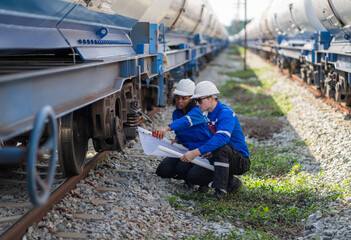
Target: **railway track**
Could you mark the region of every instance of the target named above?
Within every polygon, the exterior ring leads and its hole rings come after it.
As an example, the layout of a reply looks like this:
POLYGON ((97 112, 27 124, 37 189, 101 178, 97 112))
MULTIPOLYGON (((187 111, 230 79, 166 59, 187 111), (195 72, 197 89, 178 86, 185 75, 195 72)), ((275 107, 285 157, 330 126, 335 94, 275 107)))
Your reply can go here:
POLYGON ((258 55, 261 59, 272 67, 279 69, 281 73, 288 77, 289 77, 289 79, 297 82, 302 86, 303 86, 311 92, 316 98, 320 98, 321 99, 328 105, 342 113, 346 114, 346 116, 344 120, 351 120, 351 107, 346 106, 342 103, 335 102, 334 100, 329 97, 325 95, 313 85, 310 85, 303 81, 299 76, 295 74, 291 74, 288 70, 284 69, 280 69, 279 67, 268 60, 258 55))
POLYGON ((315 97, 320 98, 327 104, 341 112, 347 114, 347 118, 351 118, 351 108, 341 103, 336 102, 332 99, 330 97, 326 96, 319 90, 314 86, 308 84, 301 79, 298 75, 294 74, 290 74, 288 70, 281 70, 281 71, 284 75, 289 76, 289 78, 297 82, 301 85, 308 89, 315 97))
POLYGON ((21 239, 26 232, 29 226, 36 222, 40 221, 52 207, 56 204, 63 198, 72 190, 74 189, 77 183, 85 178, 91 169, 95 168, 109 152, 103 152, 101 153, 97 153, 93 158, 89 160, 86 166, 81 174, 75 176, 65 180, 51 193, 48 201, 45 205, 41 207, 37 207, 33 208, 26 213, 21 217, 9 228, 2 234, 0 238, 6 240, 21 239))
MULTIPOLYGON (((0 209, 7 209, 8 212, 15 211, 19 212, 20 211, 24 213, 21 215, 15 215, 0 218, 0 226, 2 225, 3 233, 0 232, 0 240, 8 240, 21 239, 26 233, 28 228, 35 223, 39 222, 48 212, 68 194, 72 194, 79 198, 82 197, 72 191, 80 181, 85 179, 91 169, 95 169, 111 152, 110 150, 94 154, 92 152, 88 152, 85 166, 83 171, 78 175, 68 178, 63 178, 61 171, 57 170, 53 187, 54 189, 51 193, 47 203, 43 206, 33 208, 28 199, 21 202, 14 202, 10 203, 4 202, 0 202, 0 209)), ((22 179, 17 179, 5 178, 1 180, 2 185, 11 184, 18 187, 13 191, 24 193, 22 198, 26 198, 26 184, 25 177, 22 179)), ((11 171, 11 174, 17 174, 23 176, 27 175, 25 171, 19 170, 15 170, 11 171)), ((155 108, 147 114, 151 117, 158 112, 160 108, 155 108)), ((146 121, 143 117, 138 121, 139 125, 146 121)), ((51 232, 50 226, 40 226, 47 229, 51 232)), ((47 167, 44 163, 42 166, 37 165, 37 167, 41 167, 45 169, 47 167)), ((56 169, 60 169, 58 165, 56 169)), ((18 194, 18 193, 11 192, 14 194, 18 194)), ((18 198, 17 196, 12 198, 18 198)), ((106 164, 107 168, 108 164, 106 164)), ((6 214, 10 215, 10 213, 6 214)))

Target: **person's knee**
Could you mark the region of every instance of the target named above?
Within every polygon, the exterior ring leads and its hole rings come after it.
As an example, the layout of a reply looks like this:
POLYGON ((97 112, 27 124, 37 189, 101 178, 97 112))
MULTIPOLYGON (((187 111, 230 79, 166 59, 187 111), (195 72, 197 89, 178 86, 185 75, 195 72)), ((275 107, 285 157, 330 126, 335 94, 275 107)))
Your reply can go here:
POLYGON ((158 166, 156 170, 156 174, 161 177, 164 178, 171 178, 175 176, 175 171, 174 169, 169 167, 170 166, 166 166, 168 165, 163 163, 165 162, 161 162, 158 166))
POLYGON ((189 163, 181 162, 176 165, 176 169, 175 170, 176 174, 181 176, 186 177, 186 176, 192 167, 193 166, 189 163))
POLYGON ((200 185, 200 186, 204 185, 208 185, 212 180, 212 172, 207 172, 206 170, 202 171, 201 170, 197 171, 196 168, 192 168, 189 172, 187 176, 187 181, 195 185, 200 185))
POLYGON ((213 158, 218 158, 218 157, 220 158, 224 156, 228 155, 228 154, 230 151, 231 150, 229 146, 228 145, 224 145, 220 147, 213 151, 212 154, 213 158))

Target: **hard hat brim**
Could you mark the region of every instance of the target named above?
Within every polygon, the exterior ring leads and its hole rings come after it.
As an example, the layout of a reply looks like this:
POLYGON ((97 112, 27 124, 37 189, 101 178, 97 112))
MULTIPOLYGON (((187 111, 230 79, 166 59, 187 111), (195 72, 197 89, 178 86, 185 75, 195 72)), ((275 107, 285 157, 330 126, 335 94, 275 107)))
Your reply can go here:
POLYGON ((178 91, 177 89, 176 90, 175 89, 173 93, 174 95, 185 96, 192 96, 192 94, 181 91, 178 91))
POLYGON ((194 95, 190 98, 193 99, 201 97, 208 96, 208 95, 201 94, 197 94, 195 95, 194 95))

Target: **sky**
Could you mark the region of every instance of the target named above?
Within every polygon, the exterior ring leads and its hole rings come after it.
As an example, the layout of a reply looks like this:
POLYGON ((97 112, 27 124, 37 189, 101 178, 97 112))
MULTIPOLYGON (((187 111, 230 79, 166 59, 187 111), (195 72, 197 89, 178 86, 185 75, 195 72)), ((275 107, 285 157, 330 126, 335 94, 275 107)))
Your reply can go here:
MULTIPOLYGON (((238 2, 241 2, 241 9, 240 15, 242 20, 244 17, 244 0, 208 0, 216 13, 217 16, 220 22, 227 26, 230 25, 230 24, 232 20, 237 18, 237 11, 236 6, 238 2)), ((247 18, 250 19, 259 14, 261 10, 268 6, 271 0, 247 0, 247 18)))

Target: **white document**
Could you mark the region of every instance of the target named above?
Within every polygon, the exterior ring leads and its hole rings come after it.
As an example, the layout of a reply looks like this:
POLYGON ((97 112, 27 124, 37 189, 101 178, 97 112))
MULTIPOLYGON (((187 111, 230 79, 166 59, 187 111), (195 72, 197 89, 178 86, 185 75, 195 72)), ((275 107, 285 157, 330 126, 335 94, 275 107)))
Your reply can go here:
MULTIPOLYGON (((152 132, 149 131, 138 126, 138 131, 140 140, 145 154, 150 155, 157 156, 172 157, 176 157, 180 158, 184 153, 188 151, 188 149, 182 145, 177 143, 171 144, 171 140, 165 138, 161 140, 157 138, 152 136, 152 132)), ((208 169, 214 171, 214 166, 209 163, 209 161, 198 156, 191 162, 208 169)))

